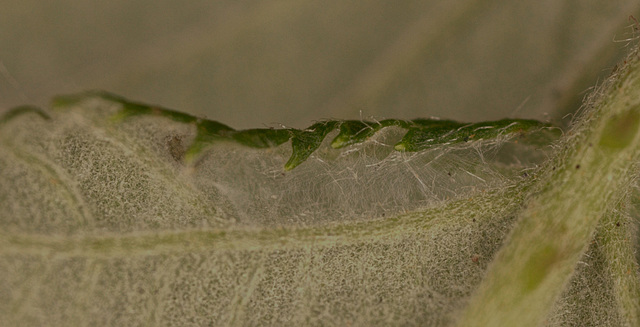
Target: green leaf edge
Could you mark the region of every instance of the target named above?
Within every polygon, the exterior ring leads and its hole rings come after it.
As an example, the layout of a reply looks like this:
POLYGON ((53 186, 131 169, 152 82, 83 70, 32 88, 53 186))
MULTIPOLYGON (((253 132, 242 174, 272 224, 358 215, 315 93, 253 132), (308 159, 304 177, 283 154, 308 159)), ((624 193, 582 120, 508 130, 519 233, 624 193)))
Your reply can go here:
MULTIPOLYGON (((177 111, 156 106, 135 102, 105 91, 91 91, 81 93, 54 97, 52 104, 53 110, 63 110, 88 100, 97 98, 119 104, 122 108, 108 119, 115 124, 134 117, 145 115, 160 116, 181 123, 194 124, 197 130, 195 138, 186 151, 184 157, 185 162, 189 163, 193 162, 214 143, 222 141, 231 141, 244 146, 260 149, 276 147, 290 140, 292 144, 292 154, 284 166, 285 171, 290 171, 304 162, 316 151, 329 133, 338 129, 338 134, 331 142, 331 148, 338 149, 364 142, 386 127, 399 127, 407 130, 404 136, 394 147, 395 151, 416 152, 444 145, 455 144, 494 139, 503 136, 549 131, 551 137, 543 137, 547 140, 554 139, 559 135, 560 130, 548 123, 527 119, 506 119, 473 123, 465 123, 435 118, 407 120, 387 119, 376 121, 354 120, 333 120, 319 121, 305 129, 285 128, 280 129, 264 128, 237 130, 217 121, 201 118, 177 111)), ((37 107, 25 106, 10 110, 0 116, 0 126, 23 113, 33 112, 49 120, 49 115, 37 107)))
POLYGON ((22 115, 32 113, 37 115, 41 118, 45 120, 51 120, 51 118, 48 114, 38 107, 29 105, 20 106, 7 111, 0 116, 0 126, 1 126, 22 115))

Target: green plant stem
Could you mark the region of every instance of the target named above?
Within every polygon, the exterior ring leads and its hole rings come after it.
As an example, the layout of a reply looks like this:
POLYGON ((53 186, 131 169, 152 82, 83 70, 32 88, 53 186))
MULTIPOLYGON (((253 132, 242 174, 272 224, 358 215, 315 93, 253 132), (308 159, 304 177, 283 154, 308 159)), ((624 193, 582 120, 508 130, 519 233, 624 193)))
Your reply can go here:
POLYGON ((583 114, 578 125, 566 135, 563 150, 542 175, 538 192, 530 199, 505 244, 489 267, 485 277, 458 322, 458 326, 540 326, 572 275, 576 264, 586 250, 602 217, 626 192, 637 160, 640 156, 640 91, 640 74, 637 53, 633 52, 618 75, 603 88, 601 95, 583 114))
POLYGON ((626 212, 626 208, 616 208, 603 217, 596 236, 596 241, 600 243, 600 247, 606 259, 607 265, 606 270, 612 280, 613 290, 620 316, 625 326, 640 326, 640 277, 638 264, 636 260, 634 251, 635 233, 635 226, 631 217, 626 212))

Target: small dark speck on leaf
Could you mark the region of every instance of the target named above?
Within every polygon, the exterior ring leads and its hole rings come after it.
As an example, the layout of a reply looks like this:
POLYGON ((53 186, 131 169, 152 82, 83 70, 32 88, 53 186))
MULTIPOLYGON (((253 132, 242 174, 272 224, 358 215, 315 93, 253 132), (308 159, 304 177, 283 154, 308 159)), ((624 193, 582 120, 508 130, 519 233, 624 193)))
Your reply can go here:
POLYGON ((169 152, 173 159, 180 162, 184 154, 184 147, 182 141, 182 137, 177 135, 173 135, 168 138, 166 142, 169 152))
POLYGON ((616 222, 616 226, 619 227, 620 227, 620 222, 616 222))
POLYGON ((580 165, 578 164, 574 167, 577 169, 581 168, 580 167, 580 165))

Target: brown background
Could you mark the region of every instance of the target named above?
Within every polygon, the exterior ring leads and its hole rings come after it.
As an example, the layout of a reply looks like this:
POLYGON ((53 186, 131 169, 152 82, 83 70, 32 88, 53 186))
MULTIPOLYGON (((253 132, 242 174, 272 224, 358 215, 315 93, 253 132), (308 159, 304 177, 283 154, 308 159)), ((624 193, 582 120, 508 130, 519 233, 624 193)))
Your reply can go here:
POLYGON ((537 0, 509 1, 439 0, 421 1, 269 0, 179 1, 159 0, 137 1, 64 1, 4 0, 0 6, 0 109, 27 103, 45 105, 52 95, 92 89, 108 90, 136 100, 158 104, 214 119, 238 128, 272 126, 277 123, 304 128, 314 120, 326 118, 392 117, 407 118, 438 116, 467 121, 508 117, 556 120, 575 110, 586 90, 607 75, 624 52, 625 42, 613 42, 631 37, 629 14, 640 14, 640 3, 632 0, 537 0))

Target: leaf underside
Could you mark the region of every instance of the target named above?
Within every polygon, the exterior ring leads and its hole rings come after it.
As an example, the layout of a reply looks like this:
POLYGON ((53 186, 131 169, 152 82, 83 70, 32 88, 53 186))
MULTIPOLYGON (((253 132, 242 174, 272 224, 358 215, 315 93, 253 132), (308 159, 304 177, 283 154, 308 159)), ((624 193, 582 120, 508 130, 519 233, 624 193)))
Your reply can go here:
POLYGON ((0 317, 37 326, 50 316, 52 321, 111 325, 135 322, 181 324, 192 318, 200 324, 241 324, 292 325, 308 324, 401 325, 447 325, 453 321, 452 312, 470 295, 510 229, 533 180, 534 168, 546 155, 559 130, 537 121, 508 119, 474 124, 437 119, 348 121, 320 121, 305 129, 292 128, 236 130, 224 124, 174 111, 132 102, 101 91, 56 98, 51 112, 23 106, 0 117, 0 173, 6 184, 0 187, 0 201, 11 214, 0 218, 0 272, 8 278, 0 284, 0 290, 11 289, 6 301, 0 301, 0 317), (87 315, 104 305, 104 314, 87 315), (541 158, 525 160, 536 152, 541 158))

